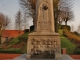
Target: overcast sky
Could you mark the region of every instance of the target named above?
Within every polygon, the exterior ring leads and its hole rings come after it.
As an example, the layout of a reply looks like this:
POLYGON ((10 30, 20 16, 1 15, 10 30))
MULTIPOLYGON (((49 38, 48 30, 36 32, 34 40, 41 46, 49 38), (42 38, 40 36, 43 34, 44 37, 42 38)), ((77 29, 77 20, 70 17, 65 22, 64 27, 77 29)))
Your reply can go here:
MULTIPOLYGON (((20 8, 18 0, 0 0, 0 12, 4 13, 4 14, 9 16, 11 19, 13 23, 14 21, 15 19, 15 15, 16 13, 20 8)), ((75 17, 74 21, 75 19, 75 21, 67 23, 71 26, 73 25, 74 26, 74 30, 76 30, 78 25, 80 24, 80 0, 74 0, 73 10, 75 17)), ((32 22, 30 22, 30 25, 32 25, 32 22)), ((13 25, 14 25, 15 24, 13 24, 13 25)))

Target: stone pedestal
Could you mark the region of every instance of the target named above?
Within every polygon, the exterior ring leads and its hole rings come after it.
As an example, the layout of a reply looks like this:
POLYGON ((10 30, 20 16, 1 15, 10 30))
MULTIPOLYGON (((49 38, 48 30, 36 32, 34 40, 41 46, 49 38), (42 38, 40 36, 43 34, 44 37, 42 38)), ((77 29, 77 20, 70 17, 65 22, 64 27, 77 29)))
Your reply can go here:
POLYGON ((38 58, 36 57, 40 58, 38 57, 42 58, 56 58, 54 59, 58 58, 61 58, 61 51, 60 44, 61 46, 60 41, 59 34, 57 33, 53 33, 49 32, 45 33, 46 32, 43 33, 36 32, 29 34, 29 36, 27 46, 27 58, 36 58, 34 57, 38 58), (43 57, 41 57, 41 56, 42 56, 43 57))

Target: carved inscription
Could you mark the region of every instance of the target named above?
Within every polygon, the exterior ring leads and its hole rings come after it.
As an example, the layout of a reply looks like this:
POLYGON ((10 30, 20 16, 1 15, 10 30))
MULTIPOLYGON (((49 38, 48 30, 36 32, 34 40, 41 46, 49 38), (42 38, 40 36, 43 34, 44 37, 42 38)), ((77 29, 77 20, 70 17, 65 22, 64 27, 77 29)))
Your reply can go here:
POLYGON ((51 22, 49 21, 42 21, 38 22, 39 31, 40 30, 46 30, 50 31, 51 29, 51 22))
POLYGON ((47 38, 38 39, 34 38, 36 39, 31 39, 32 48, 31 49, 32 54, 35 55, 35 54, 38 55, 42 55, 40 54, 45 55, 51 55, 55 54, 55 53, 57 46, 57 42, 56 38, 52 39, 54 38, 45 39, 47 38))

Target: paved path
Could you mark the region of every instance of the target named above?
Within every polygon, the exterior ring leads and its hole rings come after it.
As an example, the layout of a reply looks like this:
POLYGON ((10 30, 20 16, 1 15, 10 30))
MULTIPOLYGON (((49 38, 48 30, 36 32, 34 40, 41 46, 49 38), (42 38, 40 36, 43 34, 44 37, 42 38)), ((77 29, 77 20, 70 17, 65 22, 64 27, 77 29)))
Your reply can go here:
POLYGON ((76 60, 80 60, 80 59, 73 59, 76 60))
POLYGON ((62 59, 49 59, 41 58, 43 59, 36 58, 26 59, 26 54, 22 54, 22 55, 15 58, 12 60, 74 60, 74 59, 70 57, 71 56, 64 54, 63 56, 62 54, 62 59))

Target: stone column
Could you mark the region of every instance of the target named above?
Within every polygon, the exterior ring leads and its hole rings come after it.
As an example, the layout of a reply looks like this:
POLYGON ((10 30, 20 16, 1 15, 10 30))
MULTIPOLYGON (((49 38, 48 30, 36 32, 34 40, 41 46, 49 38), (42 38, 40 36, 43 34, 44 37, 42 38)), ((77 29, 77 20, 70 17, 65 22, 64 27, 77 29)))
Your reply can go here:
POLYGON ((35 23, 37 23, 36 27, 36 31, 39 32, 46 32, 46 31, 50 32, 54 32, 55 28, 54 30, 54 18, 53 5, 53 0, 37 0, 36 9, 36 16, 37 22, 35 23))

